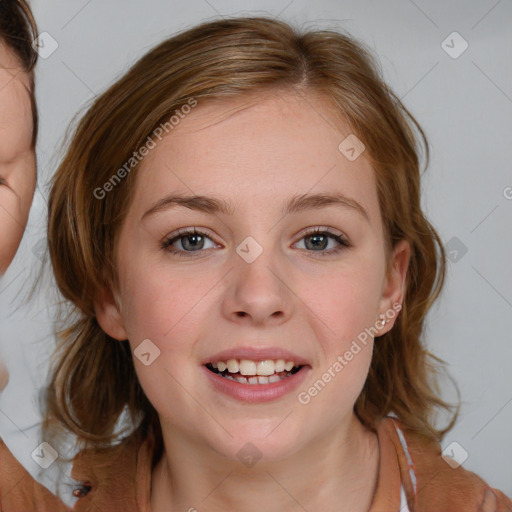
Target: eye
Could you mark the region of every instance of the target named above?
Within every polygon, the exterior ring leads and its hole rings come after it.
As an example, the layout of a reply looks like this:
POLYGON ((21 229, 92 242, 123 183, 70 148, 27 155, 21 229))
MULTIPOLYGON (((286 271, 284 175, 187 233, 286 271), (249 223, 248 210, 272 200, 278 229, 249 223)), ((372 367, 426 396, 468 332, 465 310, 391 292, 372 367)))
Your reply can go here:
POLYGON ((307 251, 316 253, 320 256, 327 256, 338 253, 352 246, 350 243, 343 235, 335 233, 323 228, 316 228, 316 229, 305 234, 301 240, 305 240, 305 246, 307 251), (323 250, 329 245, 329 240, 332 240, 336 243, 335 247, 327 251, 323 250))
POLYGON ((211 238, 205 233, 195 228, 193 229, 188 229, 178 230, 179 235, 167 238, 162 242, 162 248, 176 255, 184 257, 189 257, 194 256, 189 253, 196 253, 211 247, 205 247, 205 240, 209 240, 213 242, 211 238), (182 250, 176 249, 175 246, 181 246, 182 250))
MULTIPOLYGON (((178 230, 178 235, 165 238, 161 245, 164 250, 182 257, 194 257, 194 253, 199 253, 206 249, 215 247, 215 243, 208 234, 195 228, 191 229, 187 228, 178 230), (209 240, 213 245, 209 247, 205 247, 205 240, 209 240)), ((305 251, 317 253, 320 256, 329 256, 351 247, 350 243, 343 235, 335 233, 325 228, 315 228, 317 229, 307 232, 300 241, 305 241, 305 251), (325 251, 330 241, 335 241, 335 247, 325 251)))

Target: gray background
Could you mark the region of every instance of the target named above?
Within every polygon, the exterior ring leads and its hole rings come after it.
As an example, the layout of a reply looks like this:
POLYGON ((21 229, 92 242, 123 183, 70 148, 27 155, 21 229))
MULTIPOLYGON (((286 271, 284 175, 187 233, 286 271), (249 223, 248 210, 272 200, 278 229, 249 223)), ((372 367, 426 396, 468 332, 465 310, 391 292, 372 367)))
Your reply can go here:
MULTIPOLYGON (((463 403, 459 421, 442 443, 443 449, 455 441, 470 454, 463 466, 481 475, 488 483, 512 496, 512 271, 512 245, 510 228, 512 217, 512 4, 510 0, 454 1, 435 0, 345 1, 266 0, 246 2, 212 0, 164 1, 37 0, 32 3, 40 34, 47 31, 59 45, 55 52, 38 62, 37 93, 41 121, 38 148, 39 178, 28 227, 14 263, 0 283, 0 350, 11 372, 11 381, 0 401, 0 428, 19 428, 30 452, 38 443, 29 427, 37 424, 36 390, 44 381, 52 345, 51 330, 56 298, 45 278, 38 294, 28 305, 24 299, 41 265, 44 243, 47 184, 61 156, 64 133, 72 117, 146 51, 166 37, 206 19, 241 14, 270 14, 296 23, 329 28, 342 28, 368 43, 378 55, 386 79, 423 126, 432 145, 432 160, 424 179, 423 207, 451 253, 445 293, 429 315, 426 339, 429 349, 449 363, 449 371, 460 387, 463 403), (443 49, 442 42, 456 30, 470 46, 455 59, 443 49)), ((462 41, 451 38, 444 45, 459 53, 462 41)), ((448 401, 455 397, 449 382, 444 382, 443 394, 448 401)), ((462 453, 457 445, 455 455, 462 453)))

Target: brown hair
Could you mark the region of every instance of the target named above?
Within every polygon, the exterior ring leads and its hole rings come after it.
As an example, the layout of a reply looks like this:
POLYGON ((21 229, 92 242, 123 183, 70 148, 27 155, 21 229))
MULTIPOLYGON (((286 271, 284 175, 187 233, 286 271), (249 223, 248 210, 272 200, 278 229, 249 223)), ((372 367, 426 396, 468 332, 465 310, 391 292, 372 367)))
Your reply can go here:
POLYGON ((28 3, 24 0, 2 0, 0 3, 0 42, 4 42, 15 54, 20 62, 22 69, 29 75, 30 81, 30 96, 32 108, 33 120, 33 126, 32 147, 35 147, 38 130, 38 115, 35 94, 35 77, 34 70, 38 55, 32 45, 37 33, 37 27, 28 3))
POLYGON ((45 426, 60 425, 95 446, 112 443, 115 422, 125 407, 140 423, 137 431, 146 433, 159 426, 156 412, 145 396, 138 382, 128 341, 116 341, 103 332, 95 317, 93 302, 106 282, 115 289, 118 284, 115 261, 118 235, 134 190, 136 167, 100 200, 92 192, 111 178, 159 125, 191 100, 201 103, 265 91, 293 90, 301 94, 316 93, 330 101, 339 115, 366 145, 366 153, 374 167, 387 244, 388 264, 391 249, 401 238, 409 241, 412 249, 403 308, 393 328, 378 339, 366 384, 354 407, 362 422, 372 429, 377 419, 393 411, 407 427, 438 441, 454 425, 459 408, 446 429, 437 430, 432 415, 439 408, 449 411, 454 407, 441 400, 435 377, 442 361, 431 354, 422 344, 423 323, 427 312, 441 291, 445 274, 445 254, 438 234, 422 213, 420 203, 420 153, 422 145, 428 162, 428 143, 419 125, 383 80, 369 52, 349 36, 332 30, 299 31, 286 23, 262 17, 227 19, 204 23, 164 41, 140 59, 123 77, 96 99, 77 126, 62 163, 53 178, 49 204, 49 249, 57 283, 64 297, 73 303, 74 323, 60 332, 60 343, 47 396, 48 410, 45 426))

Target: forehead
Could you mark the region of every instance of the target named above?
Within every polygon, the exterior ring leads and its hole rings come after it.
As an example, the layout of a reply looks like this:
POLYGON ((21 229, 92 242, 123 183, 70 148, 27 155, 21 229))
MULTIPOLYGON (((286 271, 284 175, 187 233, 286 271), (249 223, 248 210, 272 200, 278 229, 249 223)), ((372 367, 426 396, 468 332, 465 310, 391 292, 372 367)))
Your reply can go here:
POLYGON ((31 82, 29 74, 25 72, 19 59, 14 50, 10 47, 0 38, 0 92, 8 84, 23 88, 30 92, 31 82))
POLYGON ((31 146, 32 130, 32 106, 30 98, 30 77, 22 68, 19 61, 13 51, 4 44, 0 43, 0 161, 8 161, 31 146))
POLYGON ((24 70, 20 60, 15 52, 4 40, 0 38, 0 69, 9 70, 15 74, 19 72, 24 70))
POLYGON ((358 197, 375 216, 376 189, 373 169, 363 155, 351 162, 339 151, 339 145, 351 132, 349 126, 333 114, 333 106, 320 96, 289 93, 274 93, 264 95, 254 95, 232 100, 199 102, 150 153, 143 161, 138 171, 136 196, 141 207, 167 193, 175 192, 213 195, 231 200, 241 208, 255 201, 265 200, 270 204, 297 193, 320 192, 338 192, 358 197))

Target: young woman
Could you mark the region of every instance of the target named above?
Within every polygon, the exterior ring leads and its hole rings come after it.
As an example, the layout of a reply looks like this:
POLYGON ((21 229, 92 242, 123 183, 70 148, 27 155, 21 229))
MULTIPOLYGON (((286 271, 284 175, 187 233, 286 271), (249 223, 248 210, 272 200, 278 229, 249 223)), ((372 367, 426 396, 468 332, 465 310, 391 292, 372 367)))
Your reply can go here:
MULTIPOLYGON (((49 206, 49 248, 58 288, 74 308, 62 337, 47 395, 46 452, 58 454, 60 435, 71 432, 78 437, 82 449, 73 463, 73 475, 83 486, 75 492, 73 510, 182 511, 258 510, 393 511, 512 510, 512 501, 474 474, 444 459, 438 443, 455 422, 456 413, 447 428, 436 429, 434 412, 439 408, 452 409, 437 395, 434 377, 438 360, 422 346, 423 320, 443 286, 445 258, 439 237, 420 209, 420 150, 428 146, 419 125, 381 79, 367 51, 347 35, 328 31, 299 32, 283 22, 265 18, 237 18, 205 23, 162 42, 96 100, 80 122, 53 180, 49 206)), ((5 446, 1 445, 0 494, 2 510, 69 510, 55 497, 29 478, 5 446)))

